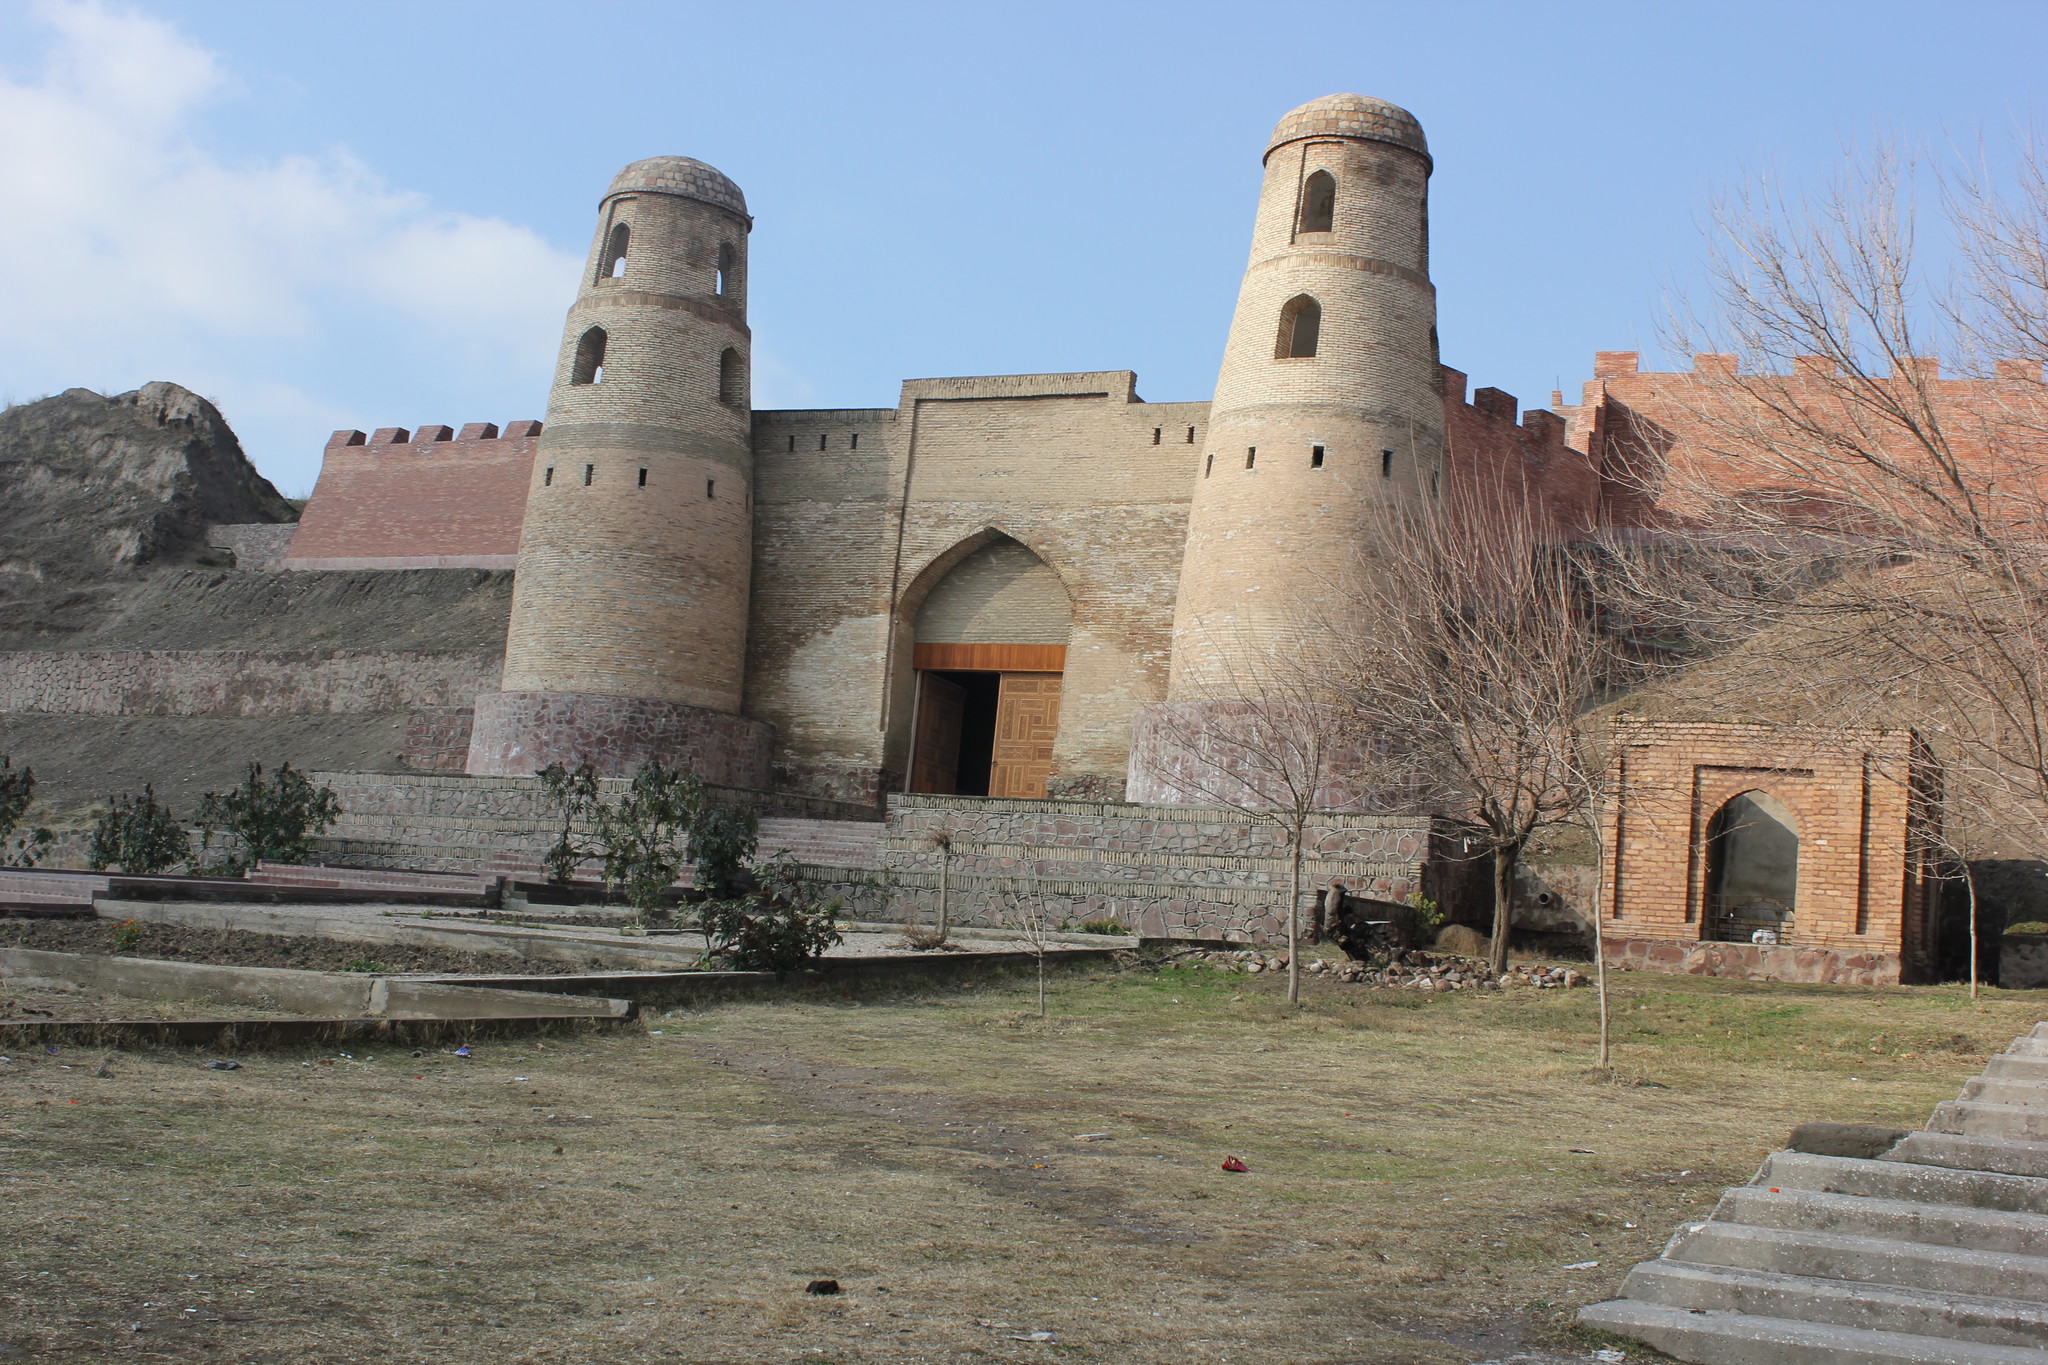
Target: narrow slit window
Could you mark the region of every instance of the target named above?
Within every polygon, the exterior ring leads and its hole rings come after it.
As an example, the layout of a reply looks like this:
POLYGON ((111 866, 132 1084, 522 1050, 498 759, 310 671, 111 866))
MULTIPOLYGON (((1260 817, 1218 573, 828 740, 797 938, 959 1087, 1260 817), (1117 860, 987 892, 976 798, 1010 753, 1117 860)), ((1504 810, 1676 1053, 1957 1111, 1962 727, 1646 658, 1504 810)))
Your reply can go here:
POLYGON ((715 479, 706 479, 706 494, 707 500, 715 498, 715 479))
POLYGON ((554 466, 549 466, 544 468, 544 486, 551 486, 554 472, 554 466))
POLYGON ((643 487, 647 486, 648 478, 648 471, 645 467, 638 469, 638 486, 643 487))
POLYGON ((1185 443, 1191 444, 1195 443, 1196 428, 1193 425, 1187 428, 1186 440, 1185 443))
POLYGON ((629 225, 620 222, 612 229, 598 275, 599 279, 621 278, 625 275, 630 237, 629 225))
POLYGON ((718 249, 715 284, 715 293, 720 296, 725 296, 732 292, 732 270, 734 258, 734 250, 730 244, 721 243, 718 249))
POLYGON ((1158 445, 1162 443, 1163 428, 1154 428, 1152 435, 1152 445, 1158 445))
POLYGON ((592 327, 585 331, 578 339, 572 363, 571 383, 575 385, 593 384, 602 382, 608 336, 602 327, 592 327))
POLYGON ((1248 470, 1255 468, 1256 453, 1257 455, 1256 447, 1248 447, 1246 453, 1244 467, 1248 470))
POLYGON ((1311 448, 1311 467, 1318 469, 1323 468, 1325 463, 1325 446, 1317 445, 1311 448))
POLYGON ((1302 191, 1299 232, 1327 232, 1333 230, 1336 181, 1329 172, 1320 170, 1307 177, 1302 191))
POLYGON ((583 473, 583 484, 586 486, 591 486, 594 478, 594 464, 586 464, 583 473))
POLYGON ((719 401, 729 406, 742 407, 746 406, 746 381, 743 363, 736 349, 727 347, 721 354, 719 364, 719 401))
POLYGON ((828 436, 822 432, 818 437, 818 444, 817 449, 822 452, 827 449, 828 436))
POLYGON ((1388 449, 1383 449, 1381 453, 1381 474, 1383 478, 1390 478, 1391 476, 1395 451, 1388 449))
POLYGON ((1314 358, 1318 353, 1321 313, 1320 304, 1310 295, 1297 295, 1283 306, 1275 358, 1314 358))
POLYGON ((793 453, 796 445, 796 438, 794 434, 788 436, 788 444, 787 448, 788 452, 793 453))
POLYGON ((1214 457, 1213 450, 1206 455, 1204 476, 1207 477, 1213 473, 1214 457))
POLYGON ((849 450, 858 450, 859 433, 855 432, 850 434, 849 445, 849 450))

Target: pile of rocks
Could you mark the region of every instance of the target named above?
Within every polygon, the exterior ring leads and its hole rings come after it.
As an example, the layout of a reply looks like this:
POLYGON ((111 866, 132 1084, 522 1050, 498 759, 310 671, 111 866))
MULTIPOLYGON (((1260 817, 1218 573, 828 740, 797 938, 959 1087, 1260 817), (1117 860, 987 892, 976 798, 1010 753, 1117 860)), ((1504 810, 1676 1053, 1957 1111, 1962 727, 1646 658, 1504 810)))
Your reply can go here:
MULTIPOLYGON (((1526 986, 1541 989, 1565 989, 1589 984, 1587 975, 1564 966, 1512 968, 1496 978, 1484 961, 1408 950, 1395 956, 1386 966, 1377 969, 1356 961, 1335 962, 1319 958, 1303 961, 1303 974, 1315 978, 1362 985, 1403 987, 1432 991, 1468 989, 1496 990, 1506 986, 1526 986)), ((1289 963, 1286 954, 1271 955, 1252 949, 1201 951, 1179 961, 1184 965, 1205 965, 1217 970, 1253 974, 1285 971, 1289 963)))

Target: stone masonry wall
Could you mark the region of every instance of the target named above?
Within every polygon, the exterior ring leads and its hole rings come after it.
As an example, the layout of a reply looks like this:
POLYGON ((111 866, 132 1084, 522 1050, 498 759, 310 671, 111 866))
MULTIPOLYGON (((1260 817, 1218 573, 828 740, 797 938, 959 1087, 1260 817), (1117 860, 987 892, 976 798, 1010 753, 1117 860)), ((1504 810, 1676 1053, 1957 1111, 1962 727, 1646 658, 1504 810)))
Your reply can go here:
MULTIPOLYGON (((1145 936, 1237 940, 1284 940, 1289 861, 1285 836, 1273 822, 1230 811, 1192 807, 940 796, 892 797, 881 846, 879 878, 887 885, 893 917, 930 922, 936 913, 941 855, 930 838, 941 831, 950 838, 949 915, 957 923, 1015 922, 1021 910, 1039 905, 1054 922, 1116 918, 1145 936)), ((1307 831, 1302 878, 1304 924, 1313 893, 1337 877, 1353 896, 1398 902, 1414 891, 1436 892, 1433 847, 1439 833, 1426 818, 1324 814, 1307 831)))
POLYGON ((118 716, 265 716, 404 712, 416 707, 468 704, 478 693, 497 688, 499 657, 486 651, 400 651, 319 649, 290 651, 250 650, 198 651, 131 650, 0 653, 0 713, 118 716))
POLYGON ((270 571, 282 568, 297 530, 297 523, 243 523, 214 525, 207 530, 208 547, 227 550, 233 555, 236 569, 248 571, 270 571))
POLYGON ((502 434, 494 423, 471 423, 458 434, 445 425, 382 429, 367 437, 359 430, 336 431, 328 442, 316 486, 303 514, 282 567, 305 570, 454 567, 513 568, 516 562, 530 474, 542 424, 531 420, 510 423, 502 434))

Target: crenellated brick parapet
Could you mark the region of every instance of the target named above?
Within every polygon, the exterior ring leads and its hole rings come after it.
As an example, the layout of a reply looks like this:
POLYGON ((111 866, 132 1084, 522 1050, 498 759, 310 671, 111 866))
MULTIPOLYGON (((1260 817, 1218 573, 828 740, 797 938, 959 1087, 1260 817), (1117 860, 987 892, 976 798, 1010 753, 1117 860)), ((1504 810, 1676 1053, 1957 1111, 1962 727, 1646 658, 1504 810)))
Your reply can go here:
POLYGON ((297 570, 382 569, 457 567, 508 569, 516 565, 526 498, 542 422, 526 420, 508 424, 470 423, 457 432, 446 425, 335 432, 328 441, 320 475, 281 567, 297 570))
POLYGON ((1518 412, 1518 398, 1499 389, 1482 386, 1467 399, 1468 375, 1443 365, 1442 375, 1449 478, 1465 488, 1481 509, 1498 502, 1511 509, 1526 506, 1541 513, 1553 534, 1568 538, 1593 530, 1600 516, 1601 482, 1598 464, 1591 456, 1569 444, 1569 424, 1559 413, 1538 408, 1518 412))

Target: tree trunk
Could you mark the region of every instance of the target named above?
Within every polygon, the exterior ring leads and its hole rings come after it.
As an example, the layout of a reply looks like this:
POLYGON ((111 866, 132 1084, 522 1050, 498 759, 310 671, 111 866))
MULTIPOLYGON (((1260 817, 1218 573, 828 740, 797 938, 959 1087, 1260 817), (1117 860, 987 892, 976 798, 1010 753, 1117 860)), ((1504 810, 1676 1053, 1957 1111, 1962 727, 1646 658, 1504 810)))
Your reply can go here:
POLYGON ((1043 1021, 1047 1016, 1046 986, 1045 975, 1045 950, 1042 941, 1038 946, 1036 956, 1038 1000, 1038 1015, 1043 1021))
POLYGON ((1288 1001, 1292 1006, 1299 1003, 1300 986, 1299 933, 1300 878, 1302 858, 1303 822, 1297 821, 1290 830, 1290 865, 1287 925, 1288 960, 1288 1001))
POLYGON ((937 908, 936 929, 937 938, 942 944, 947 940, 949 917, 949 891, 950 845, 940 847, 941 864, 939 871, 938 904, 937 908))
POLYGON ((1969 998, 1973 1001, 1978 999, 1979 989, 1980 957, 1977 893, 1973 874, 1967 860, 1961 860, 1968 901, 1970 970, 1969 975, 1969 998))
POLYGON ((1593 809, 1589 827, 1595 873, 1590 904, 1595 954, 1595 976, 1599 1026, 1597 1065, 1605 1069, 1610 1063, 1610 1022, 1607 972, 1604 945, 1604 848, 1599 821, 1600 814, 1597 805, 1593 809))
POLYGON ((1506 970, 1508 955, 1508 941, 1512 915, 1512 892, 1520 845, 1499 846, 1494 853, 1494 903, 1493 926, 1489 964, 1493 975, 1498 976, 1506 970))

